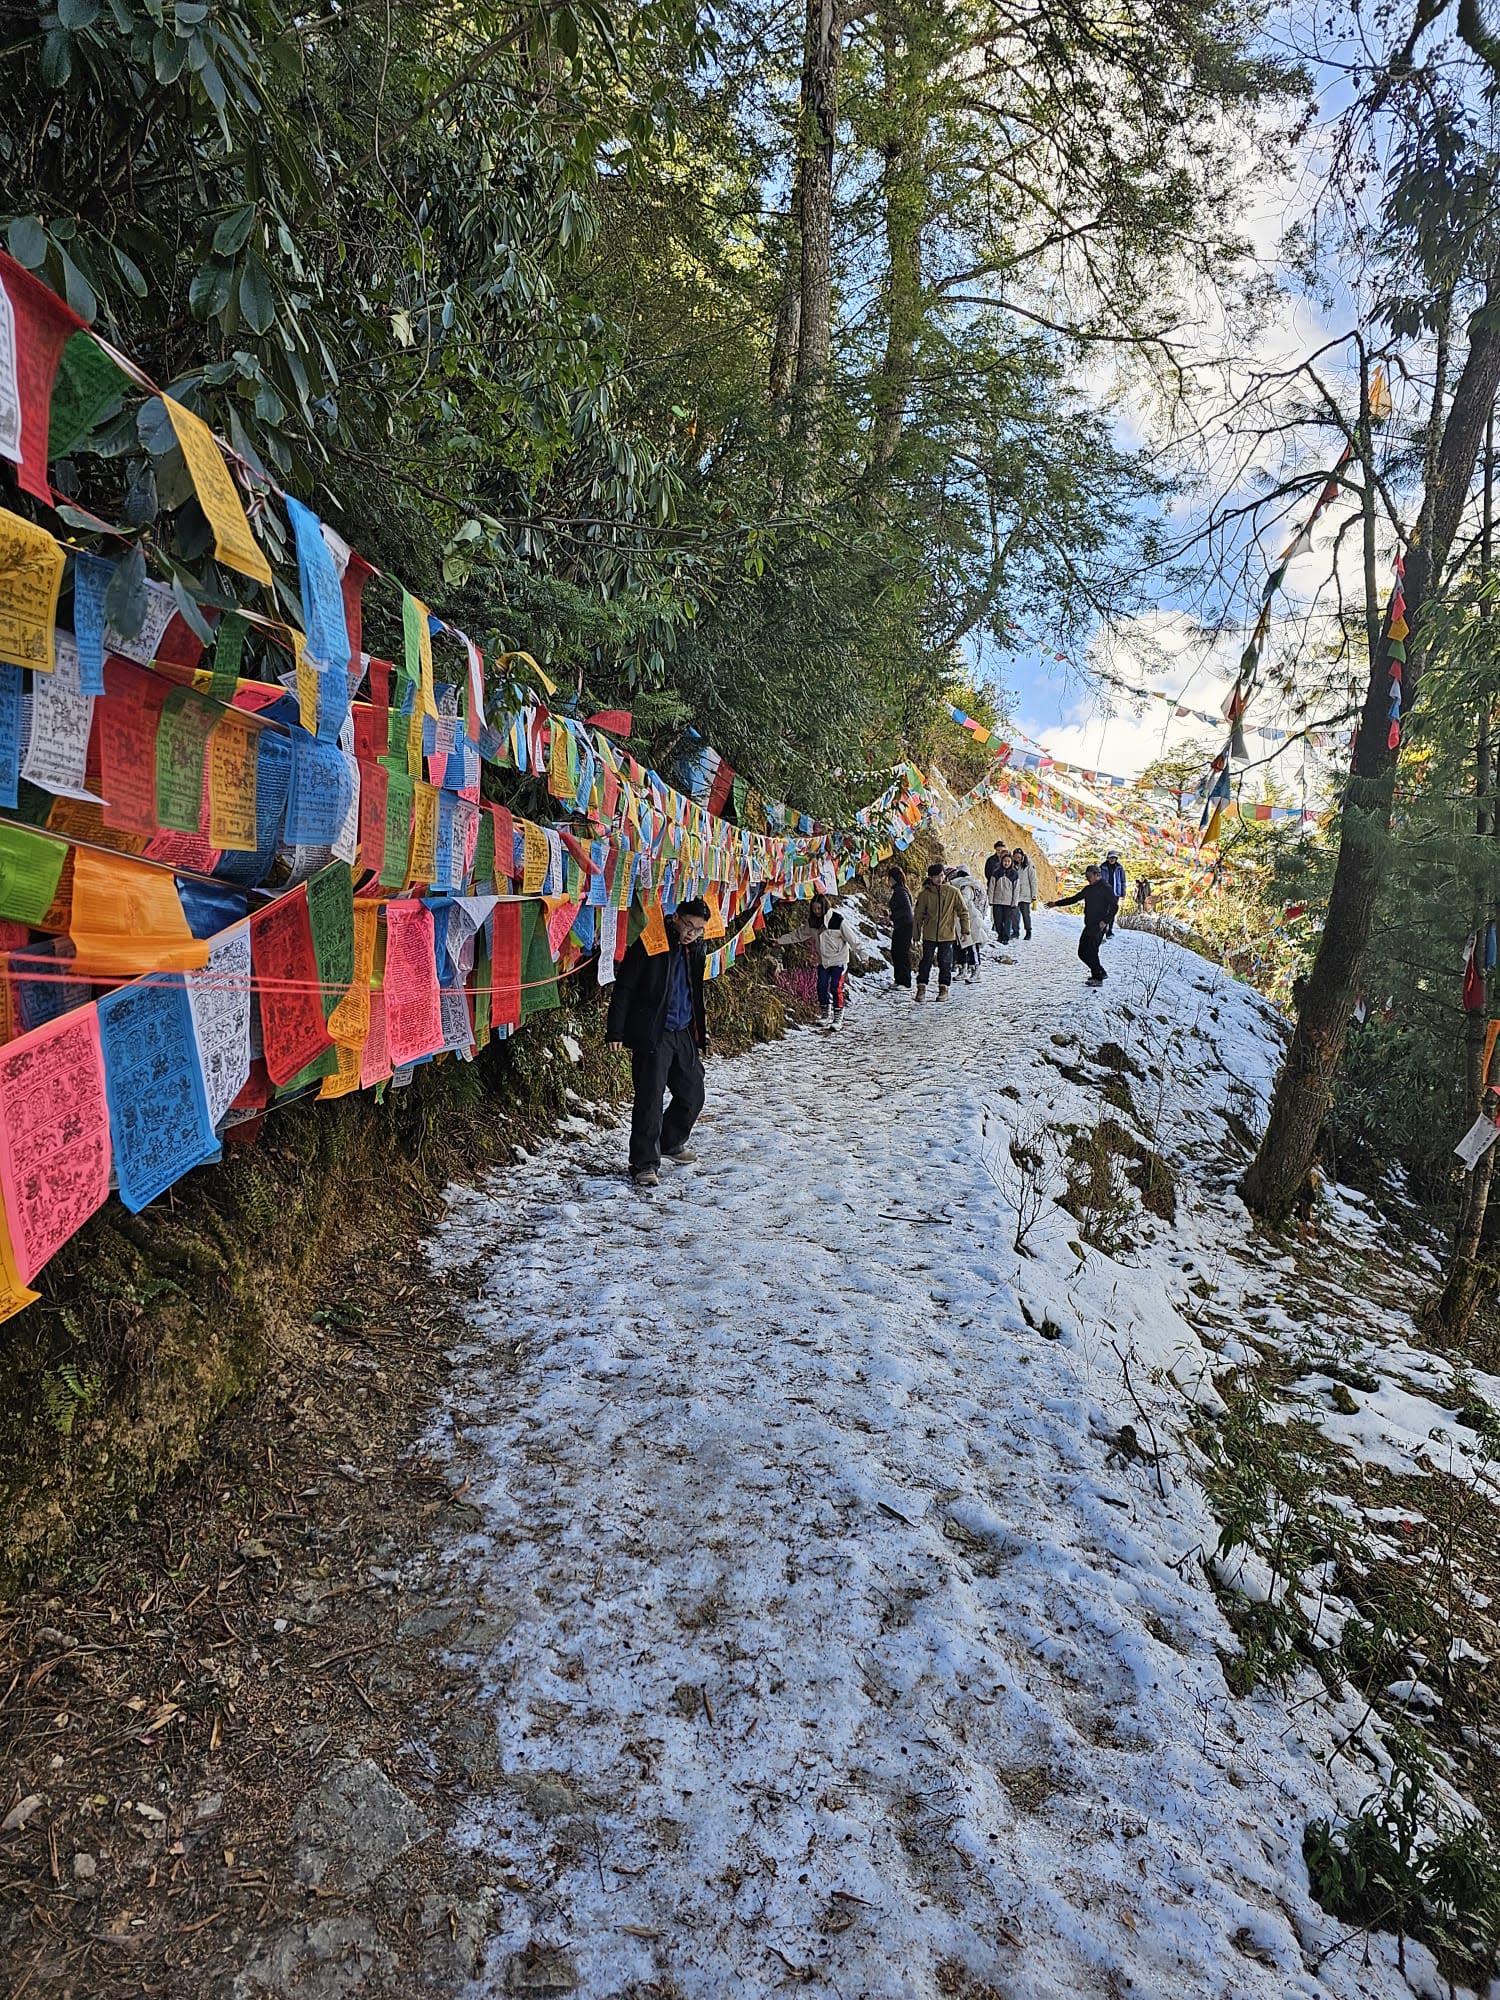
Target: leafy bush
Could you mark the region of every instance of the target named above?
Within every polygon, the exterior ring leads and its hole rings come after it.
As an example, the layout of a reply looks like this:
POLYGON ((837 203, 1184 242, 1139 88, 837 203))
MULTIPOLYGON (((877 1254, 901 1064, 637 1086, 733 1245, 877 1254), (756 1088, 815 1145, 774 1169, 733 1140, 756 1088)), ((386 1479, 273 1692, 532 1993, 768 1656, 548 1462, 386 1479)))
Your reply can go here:
POLYGON ((1313 1895, 1330 1915, 1362 1928, 1393 1931, 1398 1938, 1398 1958, 1404 1972, 1406 1938, 1414 1937, 1432 1949, 1447 1976, 1487 1992, 1500 1962, 1500 1842, 1486 1822, 1466 1820, 1441 1805, 1425 1753, 1414 1735, 1405 1732, 1397 1739, 1398 1767, 1390 1785, 1367 1800, 1359 1813, 1337 1826, 1322 1818, 1308 1824, 1303 1845, 1313 1895))

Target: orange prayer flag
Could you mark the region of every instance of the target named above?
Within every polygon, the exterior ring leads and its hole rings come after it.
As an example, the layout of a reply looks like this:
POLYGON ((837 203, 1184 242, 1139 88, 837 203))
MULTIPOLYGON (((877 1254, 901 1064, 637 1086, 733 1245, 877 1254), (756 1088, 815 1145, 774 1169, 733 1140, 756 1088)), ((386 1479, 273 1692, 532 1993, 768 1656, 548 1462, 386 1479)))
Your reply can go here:
POLYGON ((659 899, 645 902, 644 909, 646 921, 641 937, 648 955, 658 955, 669 950, 670 946, 666 933, 662 908, 659 899))
POLYGON ((207 964, 209 943, 192 937, 171 872, 126 857, 75 849, 70 934, 75 947, 77 968, 83 975, 131 975, 160 970, 195 970, 207 964))

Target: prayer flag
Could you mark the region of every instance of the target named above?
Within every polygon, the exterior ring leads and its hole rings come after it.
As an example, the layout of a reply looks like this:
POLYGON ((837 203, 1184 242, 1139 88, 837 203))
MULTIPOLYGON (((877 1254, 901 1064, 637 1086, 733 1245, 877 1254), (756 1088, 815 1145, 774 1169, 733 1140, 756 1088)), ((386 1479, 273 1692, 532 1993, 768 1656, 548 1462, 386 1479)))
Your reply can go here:
POLYGON ((274 582, 269 562, 253 536, 241 497, 216 437, 201 417, 165 395, 161 398, 194 486, 199 504, 215 535, 215 558, 223 565, 268 587, 274 582))
POLYGON ((118 988, 97 1001, 98 1028, 103 1053, 113 1157, 121 1199, 132 1212, 140 1211, 191 1168, 218 1156, 218 1144, 210 1119, 191 1006, 182 978, 155 977, 118 988))
POLYGON ((6 252, 0 250, 0 452, 15 464, 20 487, 49 506, 53 497, 47 475, 49 416, 53 381, 65 343, 85 323, 63 300, 6 252))
POLYGON ((19 1278, 26 1283, 105 1201, 109 1189, 110 1134, 103 1059, 96 1007, 90 1005, 53 1020, 0 1049, 0 1184, 19 1278))

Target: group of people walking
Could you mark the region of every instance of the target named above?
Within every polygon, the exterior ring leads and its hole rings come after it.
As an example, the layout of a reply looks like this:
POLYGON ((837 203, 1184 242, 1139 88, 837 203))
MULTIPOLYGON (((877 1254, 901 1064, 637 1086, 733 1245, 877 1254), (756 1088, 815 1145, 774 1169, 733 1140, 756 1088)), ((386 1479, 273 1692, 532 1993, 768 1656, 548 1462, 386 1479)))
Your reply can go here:
MULTIPOLYGON (((643 937, 631 945, 620 963, 611 993, 606 1034, 611 1046, 631 1050, 634 1092, 629 1161, 632 1179, 639 1188, 657 1186, 661 1162, 684 1163, 694 1159, 688 1141, 705 1099, 703 1057, 709 1042, 703 992, 708 904, 691 898, 665 920, 667 950, 650 951, 643 937)), ((915 999, 923 1003, 935 968, 938 1001, 948 1001, 956 969, 962 966, 971 980, 978 977, 979 953, 976 932, 987 910, 1000 943, 1032 938, 1031 908, 1039 898, 1038 872, 1025 850, 998 842, 986 863, 983 895, 966 868, 933 863, 914 898, 901 865, 889 868, 894 985, 911 990, 915 968, 915 999)), ((851 953, 850 939, 841 915, 820 895, 810 903, 808 927, 784 941, 811 940, 816 948, 817 995, 823 1023, 835 1031, 842 1023, 851 953)), ((1088 866, 1085 887, 1047 907, 1083 906, 1078 953, 1094 987, 1105 981, 1098 945, 1110 935, 1127 886, 1118 854, 1111 850, 1104 863, 1088 866)))
POLYGON ((995 933, 1001 943, 1016 941, 1023 933, 1026 941, 1032 940, 1031 910, 1033 903, 1039 899, 1038 879, 1034 865, 1023 848, 1007 849, 1003 842, 997 842, 985 865, 986 896, 995 933))

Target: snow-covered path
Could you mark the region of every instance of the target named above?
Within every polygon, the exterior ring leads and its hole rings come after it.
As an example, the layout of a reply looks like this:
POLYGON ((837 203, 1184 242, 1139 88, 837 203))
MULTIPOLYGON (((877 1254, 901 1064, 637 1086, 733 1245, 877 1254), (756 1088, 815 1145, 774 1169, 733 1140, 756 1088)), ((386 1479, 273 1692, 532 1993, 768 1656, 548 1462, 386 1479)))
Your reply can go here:
POLYGON ((1069 1247, 1077 1223, 1050 1205, 1025 1258, 1012 1250, 1013 1208, 995 1175, 1008 1131, 1038 1113, 1084 1121, 1095 1093, 1075 1072, 1096 1046, 1197 1012, 1194 1065, 1172 1084, 1158 1143, 1191 1145, 1228 1078, 1200 1076, 1207 1051, 1245 1088, 1261 1088, 1277 1052, 1261 1003, 1176 947, 1124 934, 1108 947, 1109 989, 1084 991, 1072 923, 1056 916, 943 1010, 862 981, 840 1037, 808 1031, 711 1068, 699 1160, 643 1199, 620 1182, 623 1132, 592 1131, 456 1198, 433 1253, 439 1264, 482 1256, 483 1292, 451 1405, 482 1526, 456 1555, 483 1611, 477 1628, 504 1776, 468 1828, 503 1893, 483 1994, 572 1989, 594 2000, 749 2000, 795 1988, 848 2000, 1134 1995, 1408 1994, 1384 1954, 1361 1966, 1356 1947, 1310 1969, 1337 1931, 1309 1899, 1300 1848, 1307 1817, 1351 1801, 1319 1765, 1326 1729, 1276 1702, 1229 1697, 1217 1649, 1233 1645, 1201 1570, 1217 1529, 1180 1460, 1163 1475, 1115 1443, 1132 1412, 1112 1345, 1136 1359, 1135 1386, 1161 1418, 1200 1394, 1204 1354, 1179 1312, 1202 1255, 1192 1204, 1124 1263, 1069 1247), (488 1366, 519 1343, 520 1372, 488 1366))

